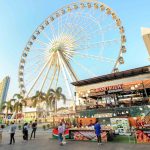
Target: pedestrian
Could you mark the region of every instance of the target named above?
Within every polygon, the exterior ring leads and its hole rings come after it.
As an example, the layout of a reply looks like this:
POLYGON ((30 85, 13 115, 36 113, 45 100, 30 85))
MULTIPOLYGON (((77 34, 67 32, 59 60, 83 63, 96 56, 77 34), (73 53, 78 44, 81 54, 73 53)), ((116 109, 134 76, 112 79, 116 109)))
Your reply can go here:
POLYGON ((97 137, 97 139, 98 145, 99 145, 103 144, 101 142, 101 125, 97 119, 95 126, 94 124, 95 133, 97 137))
POLYGON ((13 140, 13 145, 15 142, 15 138, 14 137, 16 130, 16 124, 15 126, 14 122, 11 122, 9 133, 10 133, 10 143, 9 143, 11 146, 13 140))
POLYGON ((26 140, 27 142, 28 138, 28 123, 25 123, 23 126, 23 140, 26 140))
POLYGON ((65 144, 66 144, 65 132, 66 128, 65 122, 63 118, 62 123, 63 131, 63 136, 62 134, 63 138, 63 139, 62 143, 65 144))
POLYGON ((35 134, 37 129, 37 120, 34 120, 36 121, 32 123, 32 130, 30 140, 31 140, 33 134, 34 134, 34 138, 35 138, 35 134))
POLYGON ((58 127, 58 137, 59 143, 62 147, 63 143, 62 142, 63 140, 63 135, 62 137, 63 133, 63 127, 61 122, 58 127))
POLYGON ((3 130, 2 125, 0 125, 0 145, 2 142, 2 134, 3 130))

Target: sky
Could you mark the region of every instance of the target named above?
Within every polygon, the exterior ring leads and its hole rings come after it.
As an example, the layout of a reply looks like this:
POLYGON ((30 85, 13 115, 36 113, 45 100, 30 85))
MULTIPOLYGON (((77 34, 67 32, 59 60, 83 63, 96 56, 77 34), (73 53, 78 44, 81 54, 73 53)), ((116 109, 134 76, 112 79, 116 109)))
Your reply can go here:
MULTIPOLYGON (((0 81, 6 76, 10 76, 11 80, 8 96, 9 99, 15 93, 19 91, 18 84, 18 67, 22 52, 29 38, 41 22, 51 14, 63 6, 76 1, 76 0, 33 0, 0 0, 0 81)), ((141 34, 141 27, 150 27, 150 20, 149 22, 150 14, 149 8, 150 4, 150 0, 124 0, 126 1, 118 0, 102 0, 101 2, 105 3, 113 9, 118 15, 122 21, 127 39, 126 48, 127 46, 127 52, 125 55, 125 63, 122 68, 124 70, 149 65, 150 61, 148 61, 148 53, 143 41, 141 34)))

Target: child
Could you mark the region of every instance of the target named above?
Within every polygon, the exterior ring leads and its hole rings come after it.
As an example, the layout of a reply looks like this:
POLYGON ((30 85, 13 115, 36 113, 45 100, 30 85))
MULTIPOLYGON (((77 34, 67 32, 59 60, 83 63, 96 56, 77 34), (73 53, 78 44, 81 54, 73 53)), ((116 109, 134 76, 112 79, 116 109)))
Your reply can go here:
POLYGON ((62 137, 63 133, 63 130, 64 132, 63 127, 61 122, 60 125, 58 127, 58 137, 59 143, 62 147, 63 143, 62 142, 63 140, 63 135, 62 137))

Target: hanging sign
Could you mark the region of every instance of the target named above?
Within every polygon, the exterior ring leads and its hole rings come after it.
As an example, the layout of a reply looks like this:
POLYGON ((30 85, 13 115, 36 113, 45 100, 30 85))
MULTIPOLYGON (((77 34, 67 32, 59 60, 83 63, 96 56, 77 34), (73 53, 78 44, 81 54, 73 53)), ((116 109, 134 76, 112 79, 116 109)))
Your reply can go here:
POLYGON ((117 84, 119 85, 108 86, 99 88, 93 89, 90 90, 90 93, 95 93, 108 91, 112 92, 120 90, 124 89, 123 88, 123 84, 117 84))

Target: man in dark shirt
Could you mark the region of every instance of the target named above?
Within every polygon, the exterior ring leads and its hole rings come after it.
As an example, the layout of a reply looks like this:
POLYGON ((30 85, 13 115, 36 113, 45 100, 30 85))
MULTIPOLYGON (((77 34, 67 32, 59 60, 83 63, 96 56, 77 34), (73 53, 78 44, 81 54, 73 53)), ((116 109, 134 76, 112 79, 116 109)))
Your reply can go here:
POLYGON ((101 141, 101 126, 99 122, 100 121, 96 121, 96 123, 94 127, 96 136, 97 136, 97 139, 98 145, 102 144, 101 141))
POLYGON ((35 139, 35 135, 37 127, 37 121, 36 119, 34 123, 32 123, 32 130, 30 139, 30 141, 34 132, 34 137, 35 139))

